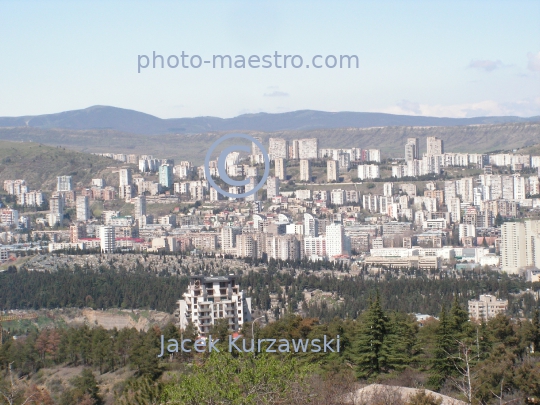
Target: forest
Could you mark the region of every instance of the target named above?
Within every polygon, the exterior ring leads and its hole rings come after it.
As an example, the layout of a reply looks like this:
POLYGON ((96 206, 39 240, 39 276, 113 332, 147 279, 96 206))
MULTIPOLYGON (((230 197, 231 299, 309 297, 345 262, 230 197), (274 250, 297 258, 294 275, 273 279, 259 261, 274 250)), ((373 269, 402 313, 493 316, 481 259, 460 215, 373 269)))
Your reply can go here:
MULTIPOLYGON (((310 269, 307 264, 278 262, 271 260, 266 267, 248 271, 239 271, 238 283, 252 299, 253 309, 261 311, 273 310, 277 319, 282 312, 296 312, 328 322, 335 317, 346 318, 355 318, 368 307, 368 297, 378 289, 385 298, 385 305, 390 310, 398 310, 410 313, 438 314, 442 306, 451 302, 456 296, 462 305, 466 305, 468 299, 477 299, 480 294, 492 294, 500 298, 509 300, 509 314, 514 316, 531 317, 536 305, 535 291, 540 290, 540 283, 529 283, 519 277, 487 271, 472 271, 453 274, 441 273, 434 275, 412 269, 408 271, 387 270, 374 275, 366 271, 354 276, 347 273, 347 269, 336 267, 323 275, 316 269, 310 269), (338 302, 317 301, 305 303, 303 292, 317 289, 332 293, 343 299, 338 302), (271 294, 277 294, 280 306, 271 308, 271 294)), ((49 309, 71 307, 101 309, 118 308, 149 309, 173 313, 188 284, 187 274, 227 274, 232 270, 226 267, 218 269, 199 265, 196 269, 185 266, 175 271, 150 272, 139 269, 130 271, 105 262, 98 267, 64 266, 53 272, 38 272, 14 268, 10 271, 0 273, 0 309, 49 309)))
MULTIPOLYGON (((272 404, 380 404, 393 403, 399 405, 441 404, 436 398, 421 391, 415 396, 404 398, 396 391, 390 403, 383 392, 371 397, 348 402, 347 393, 353 392, 363 384, 374 382, 388 385, 430 389, 472 404, 533 403, 540 401, 540 314, 535 310, 532 320, 515 320, 501 314, 482 324, 470 323, 466 310, 455 300, 438 314, 439 320, 434 319, 420 327, 413 316, 385 308, 386 297, 375 292, 369 300, 368 308, 355 320, 336 318, 329 322, 289 314, 263 327, 246 323, 241 331, 245 338, 311 339, 340 334, 342 341, 342 351, 333 353, 230 353, 224 350, 219 353, 173 353, 168 358, 158 359, 161 334, 166 339, 194 338, 197 333, 191 324, 183 332, 171 324, 161 329, 154 327, 145 332, 133 329, 113 330, 85 326, 76 328, 29 330, 22 339, 8 339, 0 350, 0 403, 23 404, 73 405, 124 404, 230 404, 241 405, 272 404), (64 383, 54 380, 38 383, 41 371, 53 367, 71 368, 83 365, 81 373, 64 383), (115 370, 129 369, 131 375, 108 392, 101 390, 99 381, 106 380, 115 370)), ((229 333, 226 324, 219 322, 212 329, 212 335, 226 341, 229 333)))

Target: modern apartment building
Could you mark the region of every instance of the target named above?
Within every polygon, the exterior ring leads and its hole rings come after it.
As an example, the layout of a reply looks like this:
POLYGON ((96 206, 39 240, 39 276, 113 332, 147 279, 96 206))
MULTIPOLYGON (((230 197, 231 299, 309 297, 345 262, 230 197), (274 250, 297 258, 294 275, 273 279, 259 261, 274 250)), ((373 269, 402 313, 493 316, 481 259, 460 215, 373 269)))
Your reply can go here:
POLYGON ((344 254, 345 234, 343 225, 334 223, 327 226, 326 229, 326 248, 327 256, 330 258, 344 254))
POLYGON ((335 160, 328 160, 327 163, 327 181, 330 182, 335 181, 337 182, 339 178, 339 162, 335 160))
POLYGON ((505 222, 501 227, 501 248, 502 270, 516 275, 522 269, 533 266, 540 267, 540 220, 530 220, 523 222, 505 222))
POLYGON ((119 187, 130 186, 132 183, 132 173, 130 168, 123 168, 125 169, 120 169, 119 174, 119 187))
POLYGON ((288 159, 288 144, 287 140, 280 138, 269 138, 269 156, 272 161, 278 158, 288 159))
POLYGON ((412 161, 416 159, 420 159, 419 146, 419 138, 407 138, 407 141, 405 147, 405 161, 412 161))
POLYGON ((159 167, 159 183, 161 186, 169 188, 169 189, 173 187, 173 166, 170 164, 164 164, 159 167))
POLYGON ((428 156, 432 156, 441 155, 444 153, 444 149, 443 140, 436 137, 427 137, 427 150, 426 155, 428 156))
POLYGON ((61 192, 66 191, 71 191, 72 189, 72 177, 70 176, 58 176, 57 179, 57 191, 61 192))
POLYGON ((81 222, 87 221, 90 219, 89 208, 89 201, 88 196, 83 196, 81 195, 76 197, 76 213, 77 221, 83 221, 81 222))
POLYGON ((358 165, 358 177, 360 180, 371 179, 379 178, 380 177, 379 166, 377 165, 372 164, 370 165, 358 165))
POLYGON ((234 275, 214 277, 191 276, 187 291, 183 296, 184 299, 177 302, 178 306, 179 327, 184 330, 191 322, 202 336, 208 336, 212 327, 215 325, 217 320, 224 319, 228 320, 229 331, 238 331, 244 323, 251 320, 251 298, 246 297, 244 291, 241 291, 234 275))
POLYGON ((479 300, 468 300, 468 310, 470 319, 474 321, 486 321, 494 317, 498 314, 502 313, 503 314, 507 311, 508 305, 508 300, 504 300, 498 299, 492 295, 480 295, 479 300))
POLYGON ((116 247, 115 242, 115 226, 105 225, 99 228, 100 246, 102 253, 113 253, 116 247))
POLYGON ((281 180, 285 180, 286 178, 286 163, 285 159, 280 157, 281 158, 277 158, 274 160, 275 164, 275 177, 279 178, 281 180))
POLYGON ((300 181, 304 181, 309 182, 311 181, 311 170, 310 161, 306 159, 302 159, 301 161, 300 159, 300 181))
POLYGON ((280 182, 279 178, 275 177, 268 177, 266 184, 267 190, 267 199, 270 200, 280 194, 279 188, 280 186, 280 182))

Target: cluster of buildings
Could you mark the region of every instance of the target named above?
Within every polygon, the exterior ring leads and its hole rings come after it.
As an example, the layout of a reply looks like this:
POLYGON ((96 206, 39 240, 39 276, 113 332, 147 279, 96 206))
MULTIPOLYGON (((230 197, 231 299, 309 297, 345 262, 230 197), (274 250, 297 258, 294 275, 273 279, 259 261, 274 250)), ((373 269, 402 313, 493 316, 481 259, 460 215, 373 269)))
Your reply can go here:
POLYGON ((4 182, 3 189, 10 195, 16 196, 18 205, 26 207, 41 207, 44 201, 44 196, 41 190, 37 190, 31 191, 26 184, 26 181, 22 179, 15 180, 5 180, 4 182))
MULTIPOLYGON (((354 260, 369 267, 412 267, 429 270, 442 268, 445 264, 458 267, 491 266, 515 273, 534 266, 539 267, 537 227, 531 222, 512 222, 526 210, 540 209, 538 174, 521 175, 525 167, 529 174, 540 162, 536 156, 506 154, 492 155, 445 153, 442 139, 429 137, 426 144, 426 152, 421 156, 418 138, 408 138, 405 148, 405 167, 425 167, 432 171, 447 166, 472 166, 483 169, 483 174, 451 180, 421 183, 391 181, 378 183, 377 192, 364 188, 361 193, 356 186, 328 188, 312 186, 311 166, 316 159, 318 165, 326 164, 328 182, 335 181, 355 163, 360 180, 380 178, 380 150, 355 148, 319 148, 317 138, 293 140, 270 138, 268 151, 275 171, 261 191, 243 199, 230 197, 225 200, 207 181, 204 168, 195 166, 189 161, 176 162, 147 155, 100 154, 139 167, 139 174, 132 166, 118 169, 118 186, 107 185, 103 179, 93 179, 89 187, 74 187, 71 176, 58 176, 56 189, 48 199, 49 209, 44 218, 37 218, 35 222, 55 229, 47 249, 51 251, 69 249, 99 249, 104 252, 113 252, 119 249, 174 252, 193 250, 222 253, 230 256, 290 260, 354 260), (89 209, 90 202, 97 200, 121 199, 135 207, 131 215, 122 215, 117 211, 105 210, 99 218, 93 217, 89 209), (148 204, 177 203, 182 201, 201 202, 197 208, 156 216, 147 213, 148 204), (281 185, 286 179, 287 161, 298 160, 299 180, 293 190, 283 191, 281 185), (499 174, 496 169, 500 163, 517 170, 511 174, 499 174), (65 223, 64 214, 67 207, 75 209, 70 224, 65 223), (262 190, 266 191, 266 198, 262 201, 262 190)), ((230 177, 240 176, 251 179, 247 186, 227 188, 233 194, 251 190, 257 182, 261 152, 254 143, 247 159, 234 152, 226 156, 225 169, 230 177)), ((1 208, 0 216, 1 226, 31 227, 13 208, 1 208)), ((3 189, 16 196, 30 193, 24 180, 6 180, 3 189)), ((219 176, 217 161, 211 161, 209 169, 212 176, 219 176)))

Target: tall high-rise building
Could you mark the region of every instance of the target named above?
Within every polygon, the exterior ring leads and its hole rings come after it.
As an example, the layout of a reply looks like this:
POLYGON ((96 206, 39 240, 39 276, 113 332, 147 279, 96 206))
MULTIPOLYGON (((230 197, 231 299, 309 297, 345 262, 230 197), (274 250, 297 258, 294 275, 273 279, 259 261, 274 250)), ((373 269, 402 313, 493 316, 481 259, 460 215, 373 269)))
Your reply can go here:
POLYGON ((253 238, 252 234, 241 234, 236 236, 236 257, 246 257, 257 258, 257 242, 253 238))
POLYGON ((427 150, 426 155, 429 156, 442 155, 444 152, 443 140, 436 137, 427 137, 427 150))
MULTIPOLYGON (((257 183, 257 178, 255 177, 249 177, 249 183, 245 185, 245 192, 247 193, 254 189, 256 187, 257 183)), ((258 191, 254 193, 245 197, 244 200, 246 201, 255 202, 253 201, 258 201, 258 191)))
POLYGON ((180 329, 184 329, 191 323, 196 327, 200 335, 207 336, 218 319, 226 319, 229 327, 229 332, 238 331, 244 323, 251 320, 251 299, 246 297, 245 293, 240 288, 235 275, 214 277, 192 276, 191 275, 187 291, 183 296, 184 300, 178 300, 179 324, 180 329))
POLYGON ((135 197, 134 206, 134 216, 135 220, 138 220, 140 225, 143 216, 146 216, 146 196, 144 195, 139 195, 136 199, 135 197))
MULTIPOLYGON (((262 154, 262 152, 258 146, 253 142, 252 143, 251 154, 254 155, 258 155, 262 154)), ((254 137, 254 139, 258 140, 262 145, 262 139, 259 137, 254 137)))
POLYGON ((304 181, 309 182, 311 181, 311 172, 310 161, 306 159, 302 159, 301 161, 300 159, 300 174, 299 172, 300 181, 304 181))
POLYGON ((328 160, 327 163, 327 182, 338 181, 339 177, 339 162, 335 160, 328 160))
POLYGON ((89 210, 89 201, 88 196, 77 196, 76 199, 76 211, 77 221, 81 221, 82 222, 87 221, 90 219, 89 210))
POLYGON ((170 164, 164 164, 159 167, 159 184, 164 187, 171 188, 173 187, 173 166, 170 164))
POLYGON ((299 141, 297 140, 292 140, 290 141, 289 154, 289 159, 299 159, 299 141))
POLYGON ((339 167, 339 172, 342 173, 347 173, 350 167, 351 157, 350 153, 344 152, 340 153, 339 153, 338 157, 339 167))
POLYGON ((343 225, 334 223, 326 226, 326 251, 329 258, 343 254, 344 250, 344 246, 345 238, 344 229, 343 225))
POLYGON ((51 198, 49 201, 50 208, 50 212, 47 216, 47 219, 51 227, 57 224, 61 224, 63 220, 64 214, 64 208, 65 204, 63 195, 60 194, 51 198))
POLYGON ((57 179, 57 191, 61 192, 66 191, 71 191, 72 189, 72 177, 70 176, 58 176, 57 179))
POLYGON ((99 232, 101 252, 106 253, 113 253, 116 247, 115 242, 115 226, 105 225, 99 228, 99 232))
POLYGON ((119 170, 119 186, 120 188, 126 186, 128 186, 132 184, 132 173, 130 168, 124 168, 119 170))
POLYGON ((241 234, 242 232, 241 228, 237 227, 228 226, 224 226, 221 230, 221 247, 223 252, 228 253, 237 253, 231 251, 236 248, 236 236, 241 234))
POLYGON ((319 220, 313 216, 314 215, 308 213, 304 213, 304 235, 306 236, 317 237, 319 233, 318 229, 319 227, 319 220))
POLYGON ((277 158, 274 160, 275 164, 275 176, 281 180, 285 180, 286 178, 286 162, 284 158, 277 158))
POLYGON ((387 197, 389 197, 393 196, 393 183, 389 182, 391 183, 384 183, 383 188, 383 195, 387 197))
POLYGON ((407 142, 405 146, 405 160, 407 161, 411 161, 416 159, 420 159, 419 146, 419 138, 407 138, 407 142))
POLYGON ((280 186, 280 182, 279 178, 275 177, 268 177, 267 180, 266 184, 267 190, 267 199, 271 199, 281 194, 279 190, 280 186))
POLYGON ((284 139, 280 138, 269 138, 269 156, 271 160, 275 160, 275 159, 279 158, 288 159, 288 141, 284 139))
POLYGON ((501 248, 502 270, 511 273, 516 274, 525 267, 533 266, 540 267, 540 220, 532 220, 523 222, 506 222, 501 227, 501 248))

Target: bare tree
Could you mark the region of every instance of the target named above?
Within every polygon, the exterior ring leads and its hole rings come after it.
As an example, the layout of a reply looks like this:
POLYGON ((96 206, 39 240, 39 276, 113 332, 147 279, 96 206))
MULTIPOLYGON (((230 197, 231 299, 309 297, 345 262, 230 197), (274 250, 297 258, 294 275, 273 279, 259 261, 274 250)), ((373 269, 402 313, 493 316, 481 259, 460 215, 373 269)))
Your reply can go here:
POLYGON ((450 377, 450 379, 456 387, 465 397, 468 404, 472 404, 475 389, 474 384, 477 374, 477 372, 472 372, 472 359, 474 356, 472 347, 461 341, 457 341, 459 350, 457 356, 448 355, 450 359, 452 359, 454 365, 460 376, 459 378, 450 377))
MULTIPOLYGON (((0 393, 8 405, 14 405, 16 401, 20 398, 27 387, 23 382, 21 378, 16 378, 13 373, 12 366, 13 363, 9 363, 8 370, 8 385, 6 389, 0 389, 0 393)), ((36 395, 36 392, 26 398, 21 404, 22 405, 30 404, 36 395)))

